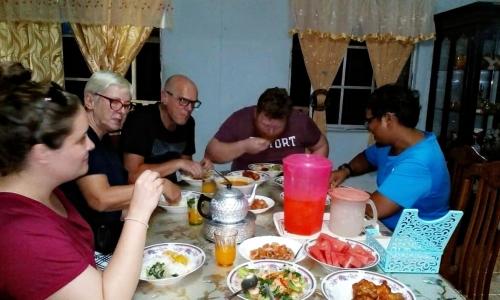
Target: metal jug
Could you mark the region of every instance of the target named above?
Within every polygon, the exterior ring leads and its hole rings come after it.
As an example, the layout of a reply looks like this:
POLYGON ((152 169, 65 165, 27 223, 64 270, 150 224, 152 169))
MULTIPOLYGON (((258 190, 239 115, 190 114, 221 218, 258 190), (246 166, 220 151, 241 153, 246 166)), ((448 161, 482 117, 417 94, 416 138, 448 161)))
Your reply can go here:
POLYGON ((242 192, 228 185, 227 187, 219 188, 213 198, 210 198, 204 195, 201 195, 198 201, 197 208, 201 215, 207 219, 226 224, 236 223, 242 221, 247 215, 249 207, 248 201, 242 192), (209 203, 209 212, 207 213, 203 206, 205 203, 209 203))

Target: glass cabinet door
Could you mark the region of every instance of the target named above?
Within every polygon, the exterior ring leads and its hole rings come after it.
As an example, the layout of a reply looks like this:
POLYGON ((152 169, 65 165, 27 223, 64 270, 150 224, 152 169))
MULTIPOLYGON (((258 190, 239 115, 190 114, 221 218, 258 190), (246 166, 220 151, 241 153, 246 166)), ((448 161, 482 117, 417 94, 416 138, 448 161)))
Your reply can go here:
POLYGON ((499 83, 500 71, 500 30, 498 29, 489 35, 483 42, 481 52, 481 63, 477 102, 477 108, 475 113, 473 137, 476 146, 489 160, 500 159, 500 129, 499 125, 500 105, 500 87, 499 83))
POLYGON ((441 134, 442 122, 445 98, 445 93, 447 77, 447 67, 449 59, 450 45, 450 40, 446 37, 441 43, 441 47, 439 59, 439 64, 437 74, 435 96, 434 112, 433 117, 432 130, 435 135, 438 136, 441 134))

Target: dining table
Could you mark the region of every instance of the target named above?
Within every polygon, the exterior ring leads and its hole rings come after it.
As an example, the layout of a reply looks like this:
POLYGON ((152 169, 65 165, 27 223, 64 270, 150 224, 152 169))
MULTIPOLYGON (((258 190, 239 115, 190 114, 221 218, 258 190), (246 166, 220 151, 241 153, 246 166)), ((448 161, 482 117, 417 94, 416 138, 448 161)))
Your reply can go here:
MULTIPOLYGON (((170 286, 156 286, 148 282, 140 281, 133 298, 138 300, 149 299, 184 299, 188 300, 201 299, 225 299, 232 293, 226 283, 226 279, 231 270, 236 266, 247 261, 238 254, 232 267, 221 267, 216 264, 214 254, 214 243, 206 239, 203 234, 202 225, 188 225, 187 213, 173 214, 158 207, 151 216, 147 237, 146 246, 162 243, 172 242, 185 243, 197 246, 205 252, 206 259, 202 267, 184 278, 177 284, 170 286)), ((385 273, 377 266, 370 270, 396 279, 408 286, 413 292, 417 299, 466 299, 450 283, 439 274, 393 273, 385 273)), ((256 216, 255 236, 278 236, 279 234, 273 220, 273 214, 283 211, 283 201, 279 195, 283 191, 282 186, 270 180, 259 185, 257 195, 267 196, 275 200, 275 205, 267 211, 256 216)), ((308 257, 298 263, 311 271, 317 282, 317 287, 310 299, 326 299, 321 290, 321 280, 329 274, 316 262, 308 257)), ((200 191, 200 187, 181 183, 182 190, 200 191)), ((381 229, 382 233, 386 235, 391 233, 381 229)), ((329 206, 325 207, 325 212, 328 212, 329 206)))

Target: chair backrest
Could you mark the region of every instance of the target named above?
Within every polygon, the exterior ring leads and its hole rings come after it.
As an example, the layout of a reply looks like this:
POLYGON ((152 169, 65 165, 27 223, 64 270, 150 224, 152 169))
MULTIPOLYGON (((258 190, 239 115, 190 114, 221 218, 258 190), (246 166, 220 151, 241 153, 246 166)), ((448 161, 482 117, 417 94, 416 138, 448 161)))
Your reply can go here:
POLYGON ((458 280, 458 263, 460 255, 460 246, 463 242, 468 223, 471 217, 473 193, 473 186, 480 174, 481 165, 487 160, 479 154, 470 146, 465 145, 452 148, 447 154, 448 164, 451 180, 450 209, 455 210, 459 210, 464 212, 462 219, 449 241, 443 254, 440 267, 440 273, 446 278, 453 283, 458 280))
POLYGON ((473 206, 470 212, 470 221, 466 224, 462 224, 466 230, 464 239, 462 244, 457 246, 461 248, 459 252, 459 258, 457 266, 458 278, 454 285, 468 298, 473 299, 488 299, 489 289, 493 271, 499 251, 500 245, 499 225, 500 221, 500 161, 482 164, 477 177, 476 176, 477 169, 467 170, 464 174, 465 180, 477 178, 477 188, 470 188, 475 195, 473 201, 473 206))
POLYGON ((477 164, 486 162, 486 159, 482 156, 472 147, 467 145, 453 147, 449 152, 447 156, 448 162, 448 167, 450 174, 451 182, 450 205, 451 209, 460 210, 464 210, 466 203, 460 198, 462 187, 464 171, 473 164, 477 164))

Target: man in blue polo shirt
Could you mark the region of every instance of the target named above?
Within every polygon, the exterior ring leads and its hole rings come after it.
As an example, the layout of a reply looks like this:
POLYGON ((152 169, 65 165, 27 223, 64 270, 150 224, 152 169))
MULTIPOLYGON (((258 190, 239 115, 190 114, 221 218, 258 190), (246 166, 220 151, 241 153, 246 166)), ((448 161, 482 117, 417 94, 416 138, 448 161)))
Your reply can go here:
POLYGON ((436 219, 446 214, 449 208, 450 180, 444 156, 433 133, 423 132, 415 128, 418 122, 420 107, 418 93, 395 85, 386 85, 375 90, 367 104, 366 113, 366 125, 368 129, 374 136, 376 143, 357 155, 347 164, 341 165, 331 176, 331 182, 333 186, 337 186, 350 176, 360 175, 377 169, 377 190, 371 194, 377 208, 379 218, 390 230, 395 229, 403 208, 415 208, 419 210, 419 217, 426 220, 436 219))

